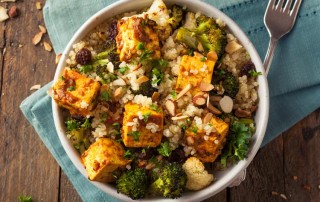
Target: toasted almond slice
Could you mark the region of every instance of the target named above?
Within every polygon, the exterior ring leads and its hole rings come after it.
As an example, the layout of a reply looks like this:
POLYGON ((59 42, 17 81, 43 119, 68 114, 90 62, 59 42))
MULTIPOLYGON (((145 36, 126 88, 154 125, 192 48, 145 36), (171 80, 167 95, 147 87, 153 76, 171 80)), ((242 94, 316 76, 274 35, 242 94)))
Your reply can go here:
POLYGON ((134 69, 131 70, 134 71, 135 71, 141 68, 142 66, 141 65, 137 65, 134 69))
POLYGON ((210 91, 214 89, 214 85, 212 85, 212 84, 201 81, 201 82, 198 87, 200 87, 198 88, 202 91, 206 91, 204 92, 210 91))
POLYGON ((38 26, 41 31, 41 32, 45 34, 47 31, 45 27, 41 25, 38 26))
POLYGON ((194 97, 197 96, 204 96, 205 93, 201 91, 199 92, 197 92, 194 96, 194 97))
POLYGON ((225 50, 227 53, 231 54, 236 51, 240 49, 241 47, 242 49, 242 45, 241 45, 234 40, 232 41, 231 41, 226 45, 225 50))
POLYGON ((217 61, 218 57, 216 52, 212 51, 210 51, 209 53, 208 51, 207 58, 208 60, 213 61, 217 61))
POLYGON ((119 100, 123 95, 123 87, 119 87, 115 90, 114 94, 114 98, 115 100, 119 100))
POLYGON ((61 58, 62 54, 63 53, 58 53, 60 54, 57 54, 55 59, 55 63, 58 64, 61 58))
POLYGON ((213 116, 213 114, 211 113, 207 113, 204 118, 203 121, 204 125, 205 124, 209 123, 213 116))
POLYGON ((17 0, 1 0, 0 2, 15 2, 17 0))
POLYGON ((119 78, 113 81, 113 85, 118 86, 125 86, 126 84, 125 80, 121 79, 123 78, 119 78))
POLYGON ((201 53, 194 51, 194 56, 199 58, 203 58, 204 57, 201 53))
POLYGON ((195 105, 200 106, 207 104, 206 103, 206 98, 205 98, 202 96, 194 96, 192 99, 192 101, 195 105))
POLYGON ((182 115, 181 111, 180 113, 176 114, 176 116, 182 116, 182 115))
POLYGON ((0 6, 0 22, 2 22, 8 19, 9 17, 9 15, 7 13, 7 9, 3 8, 5 7, 0 6))
POLYGON ((204 49, 201 43, 198 43, 197 49, 201 52, 205 51, 204 50, 204 49))
POLYGON ((189 117, 185 115, 183 116, 179 116, 171 117, 171 120, 175 121, 182 120, 189 118, 189 117))
POLYGON ((220 106, 223 112, 224 111, 226 113, 230 113, 232 111, 233 107, 233 102, 232 98, 228 96, 224 96, 219 102, 220 106))
POLYGON ((43 34, 44 33, 40 32, 34 36, 32 40, 32 42, 35 46, 36 45, 41 41, 43 34))
POLYGON ((176 111, 176 107, 174 102, 171 100, 167 100, 165 104, 166 108, 170 114, 171 116, 175 116, 176 111))
POLYGON ((41 86, 40 84, 35 84, 37 85, 33 85, 30 89, 31 90, 38 90, 42 87, 41 86))
POLYGON ((177 100, 181 98, 183 96, 192 88, 192 85, 191 84, 187 84, 184 88, 185 89, 181 89, 183 90, 178 93, 180 94, 178 94, 176 99, 174 100, 177 100))
POLYGON ((158 92, 154 92, 152 96, 152 102, 153 102, 157 101, 160 96, 160 93, 158 92))
POLYGON ((221 111, 212 105, 211 105, 210 101, 207 107, 208 109, 208 110, 212 112, 213 114, 220 115, 221 113, 221 111))
POLYGON ((136 83, 140 84, 148 81, 149 79, 149 78, 143 75, 144 76, 142 76, 136 80, 136 83))
POLYGON ((52 48, 50 44, 46 42, 42 43, 44 44, 44 47, 46 51, 51 52, 52 50, 52 48))
POLYGON ((36 2, 36 8, 39 10, 43 9, 42 8, 41 2, 36 2))

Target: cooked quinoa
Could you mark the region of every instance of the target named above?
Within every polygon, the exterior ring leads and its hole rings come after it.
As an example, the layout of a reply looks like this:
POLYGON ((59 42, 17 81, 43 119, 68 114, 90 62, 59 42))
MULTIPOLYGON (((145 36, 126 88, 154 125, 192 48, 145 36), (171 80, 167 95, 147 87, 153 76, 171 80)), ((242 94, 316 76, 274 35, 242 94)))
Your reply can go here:
MULTIPOLYGON (((254 132, 255 126, 253 118, 258 105, 257 80, 258 75, 248 53, 235 36, 231 33, 223 21, 189 11, 186 7, 176 6, 168 9, 161 0, 156 0, 151 7, 143 11, 126 13, 107 20, 91 31, 80 41, 74 45, 67 58, 64 72, 52 88, 53 97, 61 107, 67 109, 68 114, 65 118, 67 128, 66 134, 80 154, 88 173, 89 179, 113 183, 127 170, 143 169, 147 172, 158 172, 159 168, 176 161, 182 166, 188 158, 192 158, 184 169, 193 165, 201 167, 211 164, 221 164, 228 166, 245 158, 251 136, 254 132), (239 129, 245 133, 243 145, 237 145, 235 139, 239 138, 238 133, 239 129), (231 148, 241 147, 243 153, 235 156, 231 148), (113 151, 103 147, 104 141, 118 149, 113 151), (206 30, 200 30, 203 22, 212 24, 206 30), (181 17, 175 16, 177 8, 181 17), (120 164, 112 164, 114 158, 120 164), (89 159, 96 155, 96 159, 89 159)), ((202 186, 193 184, 189 180, 184 190, 191 186, 195 190, 203 189, 214 181, 214 176, 210 174, 210 181, 202 186)), ((187 180, 196 179, 191 170, 184 170, 188 173, 187 180)), ((119 192, 132 196, 118 188, 119 192)))

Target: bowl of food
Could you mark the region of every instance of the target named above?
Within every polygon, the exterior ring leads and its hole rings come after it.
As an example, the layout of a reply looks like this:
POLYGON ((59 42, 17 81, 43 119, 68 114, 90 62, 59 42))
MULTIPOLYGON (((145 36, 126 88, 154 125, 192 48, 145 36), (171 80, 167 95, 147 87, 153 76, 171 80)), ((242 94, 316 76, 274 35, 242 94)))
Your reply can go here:
POLYGON ((53 85, 49 92, 53 99, 52 105, 55 124, 59 138, 66 152, 78 170, 96 186, 108 194, 121 200, 165 201, 173 199, 184 201, 199 201, 212 196, 231 184, 250 163, 259 149, 267 126, 269 107, 268 86, 261 61, 253 45, 243 32, 233 21, 220 11, 212 6, 200 1, 188 0, 142 0, 140 1, 119 1, 101 10, 84 23, 70 41, 60 60, 55 76, 53 85))

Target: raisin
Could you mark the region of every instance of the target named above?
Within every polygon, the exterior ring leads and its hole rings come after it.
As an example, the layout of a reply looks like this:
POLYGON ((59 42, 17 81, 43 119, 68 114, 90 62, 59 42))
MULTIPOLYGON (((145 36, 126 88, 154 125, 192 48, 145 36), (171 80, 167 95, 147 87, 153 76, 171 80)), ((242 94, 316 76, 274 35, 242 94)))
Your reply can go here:
POLYGON ((245 76, 243 75, 250 76, 249 72, 252 70, 255 70, 255 65, 251 62, 253 61, 248 61, 247 63, 242 66, 240 72, 240 76, 245 76))
POLYGON ((76 62, 81 65, 86 65, 90 63, 92 59, 92 56, 91 51, 85 48, 83 48, 77 52, 76 55, 76 62))

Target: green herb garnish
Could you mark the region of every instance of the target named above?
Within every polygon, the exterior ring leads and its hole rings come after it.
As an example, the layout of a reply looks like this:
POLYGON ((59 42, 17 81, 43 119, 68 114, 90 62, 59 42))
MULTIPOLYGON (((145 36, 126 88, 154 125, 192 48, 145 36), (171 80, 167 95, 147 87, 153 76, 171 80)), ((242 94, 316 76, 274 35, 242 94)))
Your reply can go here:
POLYGON ((24 195, 18 197, 19 201, 20 202, 32 202, 32 197, 30 196, 22 196, 24 195))
POLYGON ((147 122, 151 114, 151 112, 149 112, 147 113, 142 115, 143 117, 144 122, 147 122))
POLYGON ((161 144, 158 148, 157 150, 159 153, 160 154, 163 156, 168 157, 171 155, 172 151, 172 149, 170 147, 168 142, 167 141, 162 143, 161 144))
POLYGON ((157 105, 153 104, 152 104, 148 107, 150 107, 150 109, 154 110, 152 111, 160 112, 161 110, 157 105))
POLYGON ((251 77, 256 77, 263 74, 261 73, 263 72, 256 72, 255 70, 251 70, 248 72, 251 77))
POLYGON ((81 66, 79 69, 79 71, 86 74, 87 73, 93 71, 93 66, 89 65, 83 65, 85 66, 81 66))
POLYGON ((129 159, 132 158, 132 154, 131 150, 126 150, 124 153, 124 157, 125 159, 129 159))
POLYGON ((198 127, 197 126, 193 126, 191 129, 192 132, 197 134, 198 132, 198 127))
POLYGON ((173 99, 176 99, 177 97, 177 92, 175 91, 173 91, 170 93, 173 99))
POLYGON ((131 131, 127 134, 130 135, 132 135, 134 140, 135 141, 139 141, 140 132, 138 131, 131 131))
POLYGON ((123 74, 130 69, 129 68, 128 66, 126 66, 119 68, 118 72, 119 71, 122 75, 123 74))
POLYGON ((108 91, 103 91, 100 95, 100 99, 103 101, 110 101, 111 100, 111 96, 108 91))
POLYGON ((68 132, 69 131, 75 130, 79 128, 80 128, 81 122, 77 121, 79 120, 72 119, 70 119, 65 122, 68 132))
POLYGON ((66 89, 69 91, 74 91, 75 90, 75 86, 71 86, 66 89))
POLYGON ((202 57, 200 60, 202 62, 204 62, 208 59, 206 57, 202 57))
POLYGON ((81 126, 82 128, 87 129, 91 128, 91 124, 90 119, 87 118, 83 124, 81 126))

